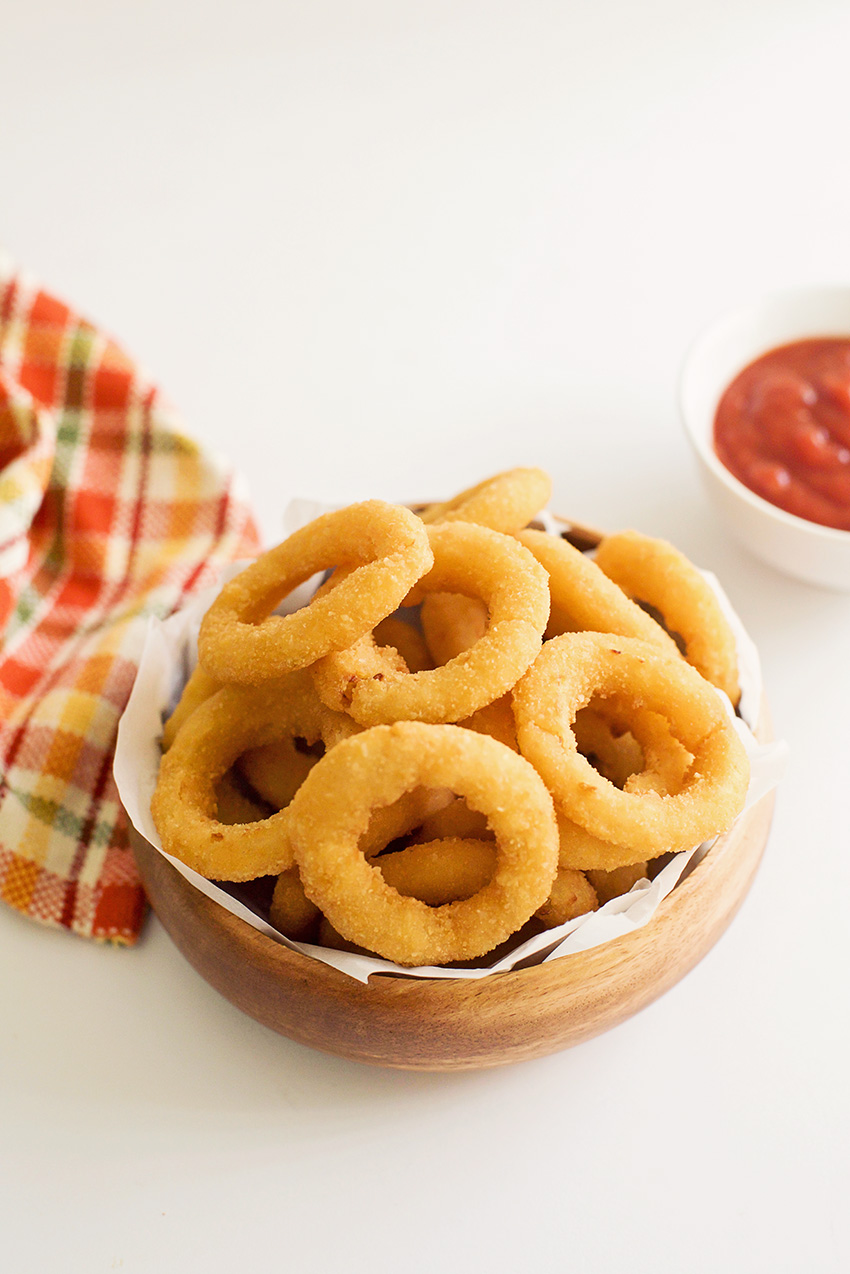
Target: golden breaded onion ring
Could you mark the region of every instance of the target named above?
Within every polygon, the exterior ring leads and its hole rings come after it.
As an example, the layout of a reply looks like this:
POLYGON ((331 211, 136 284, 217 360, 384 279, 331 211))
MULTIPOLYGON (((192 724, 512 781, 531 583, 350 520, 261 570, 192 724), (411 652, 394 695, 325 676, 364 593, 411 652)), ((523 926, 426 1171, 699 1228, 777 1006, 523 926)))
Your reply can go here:
MULTIPOLYGON (((585 871, 596 869, 612 870, 646 860, 647 850, 599 837, 569 818, 556 806, 556 816, 559 838, 559 869, 571 869, 585 871)), ((659 832, 659 844, 652 856, 658 856, 663 851, 659 832)))
POLYGON ((413 833, 429 819, 454 801, 450 790, 418 786, 413 789, 402 793, 397 800, 388 805, 373 808, 367 827, 359 841, 359 848, 366 858, 371 858, 380 854, 393 841, 413 833))
POLYGON ((257 795, 277 810, 285 808, 319 757, 296 747, 296 736, 286 736, 271 743, 245 751, 240 757, 237 766, 240 773, 257 795))
MULTIPOLYGON (((451 593, 428 593, 423 599, 421 607, 421 620, 427 643, 437 666, 445 664, 472 647, 485 634, 488 624, 488 607, 477 598, 451 593)), ((467 728, 491 735, 517 752, 515 729, 510 692, 458 723, 467 728)))
POLYGON ((415 596, 432 591, 464 591, 478 596, 488 605, 489 623, 486 632, 472 647, 441 667, 413 674, 393 669, 370 635, 347 650, 334 652, 316 663, 312 670, 319 695, 328 706, 348 712, 363 726, 415 720, 436 723, 455 722, 468 717, 506 693, 529 667, 540 649, 549 609, 548 583, 545 571, 515 539, 478 525, 457 522, 428 528, 428 534, 434 554, 434 565, 416 587, 415 596))
POLYGON ((378 858, 375 863, 385 880, 402 896, 417 898, 432 907, 472 897, 491 880, 495 870, 497 853, 495 842, 469 838, 446 838, 416 844, 378 858))
MULTIPOLYGON (((496 846, 494 841, 468 838, 445 838, 416 844, 378 858, 375 863, 388 883, 402 895, 415 897, 432 907, 471 897, 492 879, 496 864, 496 846)), ((549 929, 598 908, 596 892, 582 872, 559 868, 549 896, 534 915, 549 929)))
POLYGON ((433 668, 434 664, 423 636, 413 625, 394 615, 390 615, 379 623, 372 632, 376 645, 380 648, 393 648, 404 661, 407 671, 413 673, 433 668))
POLYGON ((594 698, 589 705, 578 712, 572 727, 580 752, 593 761, 594 767, 616 786, 632 791, 652 788, 662 794, 680 791, 693 760, 692 756, 672 734, 667 720, 659 713, 614 698, 594 698))
POLYGON ((465 839, 492 840, 492 835, 485 815, 475 810, 470 809, 462 798, 452 797, 448 804, 426 816, 422 821, 420 829, 415 835, 414 840, 422 843, 444 839, 465 839))
POLYGON ((598 568, 629 596, 653 607, 661 614, 667 629, 680 635, 685 645, 685 658, 711 683, 724 691, 735 706, 740 698, 735 638, 714 591, 701 573, 681 552, 665 541, 649 537, 634 531, 627 531, 603 538, 598 547, 595 559, 598 568))
POLYGON ((648 862, 642 861, 635 864, 607 871, 600 869, 587 870, 587 878, 596 892, 600 907, 613 898, 621 896, 629 892, 637 882, 647 878, 648 862))
MULTIPOLYGON (((681 659, 668 659, 647 643, 591 633, 565 634, 548 642, 532 668, 513 690, 519 748, 543 777, 559 811, 596 838, 633 849, 632 863, 662 852, 688 849, 726 829, 743 807, 750 767, 743 747, 717 692, 681 659), (668 720, 672 734, 695 757, 679 792, 664 796, 653 790, 620 791, 594 769, 578 750, 572 724, 579 709, 587 705, 595 695, 610 696, 657 713, 668 720)), ((585 865, 608 868, 625 864, 599 861, 585 865)))
POLYGON ((475 523, 506 534, 512 534, 524 527, 546 506, 551 495, 551 480, 545 472, 537 468, 515 468, 496 475, 461 492, 449 501, 433 504, 420 513, 421 520, 430 525, 451 521, 461 521, 475 523))
POLYGON ((420 612, 423 634, 435 665, 444 665, 476 643, 485 634, 488 624, 488 608, 479 598, 450 593, 430 592, 423 598, 420 612))
POLYGON ((164 724, 161 746, 164 753, 173 742, 179 729, 200 704, 221 688, 221 683, 207 674, 200 665, 196 665, 184 687, 179 700, 173 711, 164 724))
POLYGON ((572 725, 578 749, 602 775, 616 786, 622 788, 629 777, 643 768, 644 756, 638 740, 627 730, 622 730, 592 703, 579 710, 572 725))
MULTIPOLYGON (((427 814, 440 809, 452 798, 450 793, 429 788, 420 787, 405 793, 393 804, 374 810, 368 826, 359 843, 361 851, 368 858, 380 853, 390 841, 416 828, 427 814)), ((276 883, 270 909, 270 922, 285 935, 296 940, 307 940, 320 916, 319 909, 306 897, 297 866, 280 873, 276 883)), ((396 853, 389 853, 381 862, 397 858, 396 853)))
POLYGON ((599 905, 596 891, 585 875, 581 871, 559 867, 549 897, 535 914, 547 929, 556 927, 591 911, 597 910, 599 905))
POLYGON ((521 926, 548 897, 557 865, 557 837, 551 798, 532 766, 493 739, 455 726, 403 722, 375 727, 338 744, 315 766, 289 808, 291 835, 304 889, 333 927, 349 941, 404 965, 439 964, 472 958, 491 950, 521 926), (487 816, 496 837, 496 864, 492 879, 470 898, 433 908, 417 899, 402 897, 357 847, 374 805, 386 805, 421 784, 440 788, 448 786, 487 816))
MULTIPOLYGON (((572 726, 580 752, 588 756, 587 744, 591 733, 595 759, 592 763, 605 778, 628 793, 653 792, 663 796, 681 792, 694 758, 672 734, 668 722, 661 714, 614 699, 594 699, 588 707, 580 710, 572 726), (621 733, 615 742, 619 747, 629 741, 620 757, 604 751, 604 736, 593 728, 594 716, 603 729, 621 733), (603 764, 598 764, 601 752, 603 764)), ((598 838, 556 809, 559 838, 559 867, 584 870, 603 869, 626 872, 644 861, 646 852, 598 838)), ((656 853, 666 852, 666 846, 660 841, 656 853)))
POLYGON ((224 586, 202 621, 198 642, 199 660, 208 675, 221 681, 257 685, 278 679, 287 672, 308 666, 329 652, 350 646, 398 607, 405 595, 432 564, 432 552, 422 522, 408 510, 375 499, 322 515, 264 554, 224 586), (293 613, 282 617, 271 613, 293 589, 320 571, 339 566, 352 567, 334 588, 293 613))
POLYGON ((620 587, 606 576, 594 561, 561 537, 530 529, 518 533, 517 538, 546 569, 550 580, 551 608, 547 636, 551 637, 567 631, 597 631, 636 638, 656 644, 672 656, 678 653, 675 643, 658 623, 626 596, 620 587))
POLYGON ((519 751, 516 736, 516 729, 513 711, 511 694, 507 693, 499 699, 479 710, 470 717, 458 723, 468 729, 494 737, 514 751, 519 751))
POLYGON ((322 739, 329 748, 357 729, 351 719, 332 712, 319 702, 305 673, 293 674, 282 687, 271 689, 225 686, 199 706, 182 728, 162 760, 151 810, 164 850, 209 879, 243 881, 266 875, 277 875, 293 865, 294 857, 288 834, 289 813, 287 808, 260 821, 230 825, 218 820, 216 785, 244 750, 291 735, 312 740, 322 739))
POLYGON ((230 825, 259 821, 267 817, 271 811, 264 802, 254 799, 243 791, 232 771, 223 775, 216 785, 216 816, 219 822, 230 825))
POLYGON ((297 867, 292 867, 278 875, 270 907, 270 923, 286 936, 294 940, 306 940, 319 919, 321 913, 305 895, 297 867))

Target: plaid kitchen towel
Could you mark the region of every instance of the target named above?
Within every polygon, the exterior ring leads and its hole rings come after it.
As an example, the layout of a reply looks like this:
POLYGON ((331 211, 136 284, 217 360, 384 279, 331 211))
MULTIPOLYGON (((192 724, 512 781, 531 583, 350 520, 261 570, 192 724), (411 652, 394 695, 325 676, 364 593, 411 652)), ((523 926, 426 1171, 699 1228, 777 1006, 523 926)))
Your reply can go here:
POLYGON ((170 614, 189 593, 210 583, 223 563, 258 551, 257 534, 247 503, 233 475, 182 435, 154 387, 111 340, 76 313, 20 275, 0 255, 0 769, 0 897, 30 918, 92 937, 131 944, 138 935, 145 902, 111 772, 118 721, 130 691, 146 616, 170 614))

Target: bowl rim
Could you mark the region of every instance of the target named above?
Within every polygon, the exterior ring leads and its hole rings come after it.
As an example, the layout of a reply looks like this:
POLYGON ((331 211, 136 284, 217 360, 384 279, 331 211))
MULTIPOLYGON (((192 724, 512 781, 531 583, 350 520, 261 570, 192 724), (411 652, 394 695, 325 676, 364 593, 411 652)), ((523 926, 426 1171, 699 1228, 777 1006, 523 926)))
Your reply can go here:
MULTIPOLYGON (((685 354, 678 377, 677 400, 681 420, 688 438, 703 463, 730 493, 756 512, 785 527, 831 544, 850 544, 850 531, 823 525, 790 513, 758 495, 731 473, 718 457, 712 445, 713 419, 708 431, 701 428, 694 420, 688 401, 689 384, 695 368, 718 335, 747 316, 770 310, 773 306, 795 299, 799 300, 844 294, 850 307, 850 285, 831 284, 827 285, 803 285, 773 290, 733 309, 723 311, 692 340, 685 354)), ((756 353, 740 364, 740 372, 761 355, 756 353)), ((807 339, 806 333, 779 343, 788 344, 807 339)), ((774 342, 766 345, 762 353, 778 347, 774 342)), ((845 335, 850 338, 850 321, 845 335)))
MULTIPOLYGON (((478 981, 381 975, 362 983, 339 970, 275 942, 197 890, 131 826, 130 843, 151 905, 176 947, 206 982, 244 1013, 294 1042, 347 1059, 384 1067, 430 1071, 474 1070, 529 1060, 577 1045, 623 1022, 668 991, 708 954, 735 916, 754 882, 768 838, 776 798, 772 790, 741 815, 667 897, 650 923, 596 947, 529 967, 504 971, 478 981)), ((761 727, 770 738, 769 714, 763 703, 761 727)))

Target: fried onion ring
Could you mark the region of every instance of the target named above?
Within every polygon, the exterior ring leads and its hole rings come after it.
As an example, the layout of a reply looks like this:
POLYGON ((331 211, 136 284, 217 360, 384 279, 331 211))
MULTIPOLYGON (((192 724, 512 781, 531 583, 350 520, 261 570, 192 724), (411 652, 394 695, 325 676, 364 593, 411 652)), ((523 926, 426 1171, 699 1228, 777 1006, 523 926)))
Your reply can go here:
POLYGON ((216 784, 216 816, 219 822, 228 825, 256 822, 266 818, 273 812, 263 801, 253 799, 242 790, 232 771, 228 771, 216 784))
POLYGON ((661 614, 668 631, 680 634, 685 646, 685 658, 711 683, 724 691, 735 706, 740 696, 735 638, 714 591, 701 573, 681 552, 665 541, 651 538, 634 531, 627 531, 603 538, 597 550, 595 561, 600 570, 629 596, 653 607, 661 614))
MULTIPOLYGON (((299 747, 295 737, 285 737, 275 742, 247 750, 239 759, 237 765, 239 771, 247 782, 259 796, 276 810, 285 809, 321 753, 299 747)), ((315 749, 319 743, 307 746, 315 749)))
POLYGON ((661 626, 625 595, 621 588, 606 575, 593 560, 562 538, 531 529, 520 531, 516 538, 530 551, 546 570, 549 576, 551 599, 551 613, 546 635, 550 637, 573 631, 595 631, 636 638, 656 644, 672 656, 678 653, 675 644, 661 626))
POLYGON ((192 714, 200 704, 221 688, 221 683, 210 676, 200 665, 196 665, 184 687, 177 705, 164 724, 161 745, 163 752, 168 750, 182 725, 192 714))
MULTIPOLYGON (((646 858, 646 851, 629 845, 608 840, 595 835, 569 818, 556 805, 556 816, 559 838, 559 868, 586 871, 597 869, 612 871, 622 867, 628 867, 646 858)), ((655 854, 663 852, 659 848, 655 854)))
POLYGON ((469 898, 483 888, 493 878, 497 854, 495 842, 472 839, 448 838, 419 843, 379 858, 375 861, 385 881, 403 896, 416 898, 433 907, 469 898))
POLYGON ((305 892, 344 938, 403 965, 442 964, 485 954, 522 925, 550 894, 557 864, 557 837, 551 798, 531 765, 496 741, 455 726, 403 722, 372 728, 337 745, 315 766, 289 807, 292 839, 305 892), (403 898, 357 848, 374 804, 388 804, 421 783, 440 788, 449 786, 488 817, 496 836, 497 850, 494 877, 471 898, 432 909, 416 898, 403 898))
POLYGON ((478 598, 459 594, 432 592, 423 597, 421 609, 421 620, 424 637, 435 665, 444 665, 474 645, 486 633, 488 622, 488 610, 486 604, 478 598))
POLYGON ((434 664, 424 637, 414 626, 392 614, 379 623, 372 632, 377 648, 393 648, 403 660, 408 672, 415 673, 433 668, 434 664))
POLYGON ((270 907, 270 923, 286 936, 294 940, 306 940, 320 916, 318 908, 306 897, 297 867, 292 867, 280 874, 277 879, 270 907))
POLYGON ((672 734, 668 723, 662 714, 610 697, 593 699, 590 705, 577 713, 573 728, 579 751, 590 759, 596 769, 617 787, 631 791, 654 790, 663 795, 680 791, 693 760, 692 756, 672 734))
POLYGON ((587 878, 596 892, 600 907, 613 898, 628 893, 637 882, 647 878, 648 866, 647 862, 639 862, 633 865, 626 866, 607 871, 599 869, 587 870, 587 878))
POLYGON ((381 853, 391 842, 416 832, 429 818, 437 816, 439 812, 453 801, 452 793, 447 789, 440 789, 418 786, 410 791, 402 793, 397 800, 386 806, 377 806, 372 810, 368 826, 359 841, 359 848, 366 858, 371 858, 381 853))
MULTIPOLYGON (((688 849, 727 828, 743 806, 750 769, 743 747, 717 693, 684 660, 661 657, 656 647, 630 639, 582 632, 551 639, 513 692, 519 747, 545 780, 559 811, 590 834, 612 844, 632 847, 631 863, 663 852, 688 849), (596 696, 616 696, 624 702, 655 711, 668 720, 672 733, 695 758, 679 791, 665 796, 653 791, 619 791, 580 755, 572 728, 577 712, 596 696)), ((623 862, 572 863, 571 866, 620 866, 623 862)))
MULTIPOLYGON (((432 907, 471 897, 492 878, 496 862, 495 842, 476 839, 447 838, 420 843, 375 860, 385 880, 402 895, 416 897, 432 907)), ((545 928, 553 928, 597 908, 599 904, 595 890, 582 871, 558 869, 549 897, 535 913, 545 928)))
MULTIPOLYGON (((486 605, 478 599, 450 593, 434 593, 425 595, 421 608, 421 619, 428 646, 438 666, 443 665, 472 647, 487 631, 488 613, 486 605)), ((518 750, 510 694, 508 693, 459 723, 467 728, 491 735, 516 751, 518 750)))
POLYGON ((618 788, 622 788, 629 777, 643 768, 644 758, 642 749, 637 739, 627 730, 618 730, 592 702, 577 712, 573 727, 578 749, 601 774, 618 788))
POLYGON ((581 871, 559 867, 548 900, 537 910, 536 915, 547 929, 556 927, 589 912, 597 909, 599 904, 596 892, 593 886, 581 871))
POLYGON ((538 654, 549 610, 547 575, 530 553, 512 538, 477 525, 457 522, 428 528, 428 534, 434 553, 434 567, 416 586, 416 595, 433 591, 464 591, 480 596, 487 605, 490 618, 486 633, 473 646, 442 667, 413 674, 393 671, 369 635, 349 649, 330 654, 315 664, 313 674, 319 695, 328 706, 347 711, 363 726, 415 720, 433 723, 457 722, 506 694, 538 654))
POLYGON ((546 506, 551 495, 551 480, 548 474, 537 468, 515 468, 496 475, 463 491, 447 502, 432 504, 419 514, 423 522, 430 525, 451 521, 461 521, 479 524, 507 534, 512 534, 524 527, 546 506))
POLYGON ((277 875, 293 865, 294 857, 288 833, 289 812, 286 808, 259 822, 226 825, 217 816, 216 785, 244 750, 292 735, 312 740, 322 739, 328 748, 357 729, 349 718, 333 713, 318 701, 305 674, 294 674, 282 688, 266 689, 225 686, 199 706, 182 727, 162 761, 151 810, 164 850, 209 879, 243 881, 266 875, 277 875))
MULTIPOLYGON (((422 842, 378 859, 376 863, 386 881, 402 895, 416 897, 432 907, 471 897, 492 878, 496 863, 496 846, 494 841, 454 837, 422 842)), ((559 868, 549 896, 535 914, 548 929, 598 908, 596 892, 581 871, 559 868)))
POLYGON ((257 685, 278 679, 287 672, 308 666, 330 651, 349 647, 397 608, 408 591, 429 568, 433 559, 423 523, 407 509, 374 499, 323 515, 259 558, 224 586, 202 621, 198 642, 199 659, 208 675, 221 681, 257 685), (292 590, 318 572, 336 566, 353 567, 335 587, 292 614, 281 616, 271 613, 292 590))
POLYGON ((448 804, 429 814, 423 819, 419 830, 414 837, 415 841, 424 843, 444 839, 494 839, 486 816, 478 811, 472 810, 462 798, 454 797, 448 804))
POLYGON ((516 729, 512 706, 512 698, 510 692, 492 703, 479 710, 470 717, 459 723, 465 728, 494 737, 514 751, 519 751, 516 735, 516 729))

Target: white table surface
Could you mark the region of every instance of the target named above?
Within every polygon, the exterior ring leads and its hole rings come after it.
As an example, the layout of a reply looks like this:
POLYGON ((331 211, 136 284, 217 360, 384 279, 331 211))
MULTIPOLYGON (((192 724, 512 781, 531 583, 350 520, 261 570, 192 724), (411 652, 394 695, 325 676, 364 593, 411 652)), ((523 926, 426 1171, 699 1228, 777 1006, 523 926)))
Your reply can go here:
POLYGON ((298 493, 338 501, 447 492, 517 462, 549 468, 558 510, 602 527, 634 526, 669 538, 720 576, 760 648, 776 725, 793 750, 764 864, 738 919, 701 965, 663 999, 618 1029, 566 1053, 501 1071, 449 1076, 381 1072, 305 1050, 243 1017, 196 976, 152 917, 136 950, 108 950, 0 913, 0 1267, 15 1274, 274 1269, 406 1274, 421 1271, 843 1271, 849 1267, 848 760, 850 598, 803 586, 764 568, 727 541, 706 504, 676 414, 675 381, 687 344, 717 312, 773 286, 850 279, 850 169, 847 160, 849 10, 837 0, 480 1, 330 0, 222 3, 4 0, 0 46, 0 242, 29 270, 117 336, 152 371, 200 441, 231 453, 250 481, 267 540, 279 538, 283 504, 298 493))

